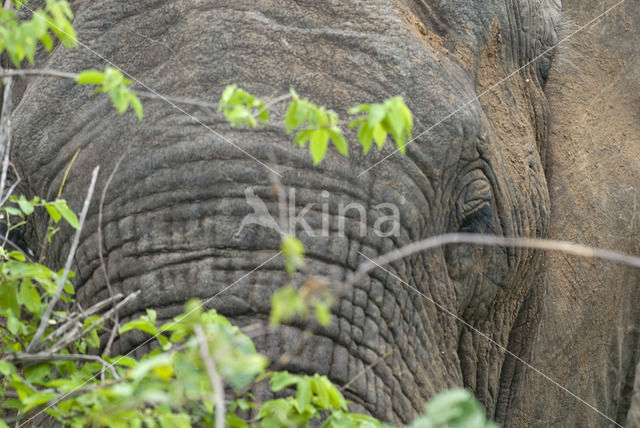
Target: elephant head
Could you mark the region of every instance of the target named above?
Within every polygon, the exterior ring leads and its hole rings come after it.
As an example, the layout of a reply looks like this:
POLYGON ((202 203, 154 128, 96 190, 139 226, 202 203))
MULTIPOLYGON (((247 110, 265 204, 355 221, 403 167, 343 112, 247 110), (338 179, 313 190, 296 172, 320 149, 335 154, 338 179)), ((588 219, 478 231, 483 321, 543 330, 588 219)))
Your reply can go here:
MULTIPOLYGON (((293 87, 303 96, 343 114, 348 106, 402 95, 415 116, 414 136, 404 156, 387 149, 364 156, 353 145, 348 159, 332 152, 315 168, 305 150, 294 148, 284 130, 270 125, 260 129, 233 128, 213 113, 160 98, 146 101, 142 123, 130 114, 118 116, 107 100, 69 82, 43 78, 29 80, 15 101, 13 159, 29 193, 52 198, 60 187, 66 166, 79 149, 62 192, 73 208, 80 208, 92 167, 101 165, 100 190, 121 155, 125 155, 106 193, 102 229, 110 283, 125 294, 142 289, 141 299, 120 313, 125 318, 137 317, 147 307, 154 307, 163 319, 177 315, 189 297, 212 298, 209 304, 239 325, 267 321, 270 294, 288 280, 277 254, 280 236, 268 227, 241 221, 252 212, 247 191, 275 217, 281 213, 271 191, 273 174, 294 197, 288 199, 295 217, 308 205, 304 218, 312 230, 328 229, 320 236, 297 230, 305 246, 309 272, 343 280, 365 260, 420 239, 448 232, 475 232, 520 237, 546 237, 549 228, 550 200, 544 171, 548 145, 549 105, 544 91, 561 25, 559 0, 459 1, 396 0, 354 1, 276 0, 223 2, 75 0, 75 26, 83 46, 72 51, 58 49, 40 60, 40 66, 71 71, 103 67, 105 58, 132 76, 142 89, 216 102, 225 86, 232 83, 265 98, 280 96, 293 87), (375 226, 387 213, 380 204, 398 208, 397 228, 391 233, 379 233, 375 226), (339 209, 348 205, 364 207, 365 211, 339 209)), ((323 373, 342 385, 376 361, 347 394, 354 406, 389 421, 409 422, 422 409, 428 397, 447 387, 466 385, 481 399, 489 415, 503 421, 518 392, 516 361, 504 350, 525 356, 536 331, 531 327, 541 295, 534 290, 542 254, 527 249, 450 246, 411 256, 371 275, 342 294, 333 309, 334 319, 329 328, 315 328, 301 355, 286 366, 290 371, 323 373), (393 348, 395 354, 377 361, 393 348)), ((76 285, 79 302, 93 302, 108 296, 98 257, 98 200, 92 204, 76 258, 76 285)), ((290 325, 255 339, 260 349, 274 358, 283 353, 300 337, 305 326, 290 325)), ((45 255, 50 264, 60 264, 65 256, 71 231, 62 230, 45 255)), ((122 353, 132 349, 143 339, 132 336, 118 344, 122 353)), ((28 234, 35 243, 45 232, 45 224, 33 224, 28 234)), ((285 108, 275 104, 271 115, 282 118, 285 108)))

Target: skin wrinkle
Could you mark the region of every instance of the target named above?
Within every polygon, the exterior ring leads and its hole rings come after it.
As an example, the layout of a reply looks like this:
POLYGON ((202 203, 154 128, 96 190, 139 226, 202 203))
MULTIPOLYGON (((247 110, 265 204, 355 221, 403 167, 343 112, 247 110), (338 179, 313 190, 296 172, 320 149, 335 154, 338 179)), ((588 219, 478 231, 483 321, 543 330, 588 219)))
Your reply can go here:
MULTIPOLYGON (((205 266, 214 285, 235 270, 242 271, 247 267, 230 264, 212 269, 208 259, 221 254, 231 254, 235 250, 217 240, 208 243, 222 252, 189 251, 206 246, 204 237, 181 243, 178 236, 192 226, 201 231, 209 225, 205 220, 184 223, 191 211, 212 221, 217 219, 226 232, 235 217, 219 215, 226 211, 244 207, 242 195, 217 197, 214 192, 200 191, 199 186, 209 188, 210 184, 224 182, 222 176, 210 175, 201 165, 233 175, 224 165, 237 161, 236 168, 246 170, 249 178, 241 181, 242 185, 260 181, 267 176, 239 153, 219 141, 205 153, 213 159, 200 159, 167 147, 183 140, 192 140, 190 148, 203 147, 204 143, 193 137, 196 129, 188 129, 188 134, 180 134, 176 124, 166 124, 167 118, 175 122, 174 116, 154 103, 158 114, 151 111, 145 119, 150 121, 131 142, 135 163, 145 147, 155 148, 149 156, 154 158, 143 162, 139 167, 155 172, 141 180, 114 182, 115 188, 126 189, 126 195, 112 198, 105 212, 113 210, 113 216, 107 215, 105 241, 110 258, 117 258, 116 264, 129 264, 132 256, 137 256, 137 262, 143 264, 157 256, 158 267, 143 278, 137 277, 135 271, 127 274, 116 265, 110 273, 120 277, 118 284, 123 287, 135 287, 138 281, 145 286, 162 281, 176 284, 157 292, 171 294, 178 300, 192 292, 204 293, 205 283, 195 290, 180 286, 198 278, 198 267, 205 266), (172 176, 173 165, 184 161, 194 173, 172 176), (173 185, 182 187, 191 183, 206 183, 192 186, 172 199, 167 192, 173 185), (169 198, 172 208, 157 210, 159 199, 166 203, 169 198), (126 206, 123 200, 136 201, 126 206), (138 242, 143 235, 147 242, 138 242), (198 258, 188 263, 190 257, 198 258), (203 199, 209 203, 203 207, 203 199)), ((363 309, 364 325, 348 324, 352 337, 344 344, 353 345, 361 363, 382 352, 381 345, 399 345, 402 349, 397 356, 366 374, 362 391, 371 412, 381 411, 390 417, 407 421, 414 412, 422 410, 422 403, 436 390, 445 385, 459 385, 463 375, 456 351, 459 337, 457 323, 420 299, 415 299, 411 291, 398 284, 387 275, 374 274, 366 285, 367 298, 363 309), (366 325, 372 321, 378 323, 375 343, 368 343, 366 325), (384 304, 388 296, 393 296, 393 305, 385 309, 384 304), (408 371, 418 379, 410 383, 405 376, 408 371), (396 365, 403 367, 402 371, 390 370, 396 365), (412 408, 407 414, 399 409, 412 408), (384 288, 381 294, 376 287, 384 288)), ((433 123, 456 102, 448 96, 468 96, 476 91, 463 64, 456 59, 442 59, 445 65, 439 66, 426 55, 419 56, 420 50, 414 41, 406 39, 408 32, 404 27, 394 28, 398 21, 390 8, 381 28, 392 28, 388 38, 365 31, 369 35, 403 46, 397 53, 383 44, 375 46, 347 34, 333 34, 313 40, 294 34, 287 42, 292 48, 295 67, 303 58, 313 62, 314 78, 320 81, 335 77, 335 84, 323 90, 306 86, 305 96, 322 103, 340 98, 345 87, 354 88, 353 94, 346 95, 345 105, 370 94, 371 90, 353 82, 367 77, 381 88, 376 97, 398 92, 406 96, 416 113, 416 126, 433 123), (313 53, 322 44, 321 52, 330 51, 336 59, 335 71, 325 68, 313 53), (373 67, 351 73, 353 67, 358 61, 375 63, 373 67), (303 44, 313 61, 300 55, 303 44), (351 54, 347 62, 340 62, 340 55, 351 54), (343 50, 336 47, 338 43, 347 46, 343 50), (446 69, 449 80, 442 81, 446 69), (418 58, 421 63, 411 62, 411 58, 418 58)), ((358 261, 352 254, 359 248, 368 253, 381 254, 406 242, 446 230, 456 212, 452 208, 458 200, 448 189, 460 186, 460 171, 470 164, 461 155, 469 151, 475 156, 474 138, 492 127, 481 108, 474 107, 470 112, 460 115, 461 127, 444 125, 409 148, 409 156, 387 163, 369 177, 353 182, 357 188, 365 191, 352 193, 336 186, 339 197, 348 196, 347 201, 364 201, 367 208, 401 193, 409 202, 402 208, 403 224, 400 236, 394 239, 358 238, 354 235, 346 236, 348 251, 331 256, 319 254, 322 248, 331 248, 331 242, 311 253, 310 261, 322 260, 317 269, 340 268, 341 276, 358 261), (455 170, 443 169, 454 164, 455 170)), ((164 93, 186 77, 198 80, 193 85, 187 84, 184 89, 188 96, 200 89, 215 88, 233 78, 266 81, 274 77, 265 67, 271 61, 282 61, 288 57, 282 54, 283 48, 277 46, 280 31, 273 31, 271 22, 295 22, 296 16, 312 11, 336 22, 338 30, 350 15, 340 2, 329 2, 322 9, 314 2, 303 3, 304 9, 281 10, 282 17, 274 15, 280 10, 265 2, 254 6, 267 20, 268 25, 256 24, 251 33, 254 41, 263 48, 255 50, 251 36, 239 42, 223 41, 208 51, 203 50, 204 45, 185 39, 178 41, 186 46, 179 54, 190 68, 158 82, 164 93), (211 65, 206 56, 219 54, 215 47, 226 46, 224 55, 220 52, 217 79, 207 79, 202 67, 211 65), (274 50, 274 58, 256 58, 256 54, 267 49, 274 50), (233 55, 247 56, 246 71, 239 66, 238 57, 233 55), (338 17, 326 12, 336 9, 342 12, 338 17), (271 30, 273 42, 264 41, 271 30), (264 77, 255 74, 265 71, 264 77)), ((529 235, 537 201, 516 209, 512 206, 520 201, 510 193, 510 175, 500 154, 501 142, 492 135, 489 152, 478 155, 487 163, 485 174, 494 194, 495 220, 500 222, 501 231, 529 235)), ((448 307, 457 308, 460 297, 453 281, 448 277, 442 250, 412 258, 392 269, 402 278, 448 307)), ((214 17, 225 17, 223 4, 214 15, 212 6, 200 2, 176 23, 172 23, 171 32, 205 20, 216 25, 215 31, 206 28, 205 35, 224 34, 227 28, 252 22, 244 13, 233 13, 228 23, 214 17)), ((249 135, 249 146, 262 158, 268 144, 275 145, 283 165, 294 165, 301 176, 310 163, 301 161, 307 154, 300 150, 297 156, 285 151, 282 133, 270 132, 261 143, 252 138, 259 134, 234 130, 230 133, 234 140, 242 141, 249 135)), ((502 362, 493 362, 491 349, 477 346, 483 366, 474 368, 491 402, 498 386, 493 379, 502 362)), ((128 16, 126 23, 118 15, 95 44, 109 44, 113 28, 134 28, 143 23, 138 18, 146 9, 141 3, 113 13, 128 16)), ((273 284, 277 272, 271 271, 228 295, 227 301, 250 294, 252 303, 265 293, 260 290, 273 284)), ((88 141, 86 129, 71 128, 62 130, 56 137, 68 135, 73 145, 82 145, 89 154, 80 161, 84 163, 92 161, 92 151, 96 152, 104 140, 88 141)), ((516 308, 496 307, 485 324, 488 328, 510 329, 508 319, 520 303, 509 302, 516 308)), ((96 225, 94 221, 86 238, 77 264, 92 267, 97 265, 89 246, 93 244, 96 225)), ((95 128, 108 133, 107 124, 127 130, 133 126, 133 121, 109 113, 104 125, 95 128)), ((506 253, 507 260, 518 261, 495 274, 514 275, 525 265, 524 254, 506 253)), ((323 164, 322 173, 347 181, 349 176, 336 167, 335 156, 323 164)), ((259 94, 272 93, 283 82, 266 85, 257 84, 248 90, 259 94)), ((39 172, 36 181, 45 182, 46 177, 55 173, 55 159, 39 172)), ((80 23, 99 24, 103 16, 83 14, 81 9, 78 13, 80 23)), ((66 194, 72 194, 82 186, 79 171, 66 194)), ((316 176, 302 184, 312 200, 316 176)), ((179 1, 171 5, 171 13, 179 16, 185 4, 179 1)), ((354 26, 361 25, 373 9, 354 17, 354 26)), ((273 337, 272 351, 278 352, 285 337, 273 337)), ((265 249, 266 237, 257 234, 256 250, 265 249)), ((364 164, 362 158, 354 154, 348 166, 364 164)), ((87 277, 90 287, 98 287, 94 272, 87 277)), ((91 99, 88 104, 102 110, 106 106, 91 99)), ((478 275, 472 281, 490 281, 486 276, 478 275)), ((329 371, 334 361, 334 350, 330 349, 329 371)), ((527 187, 525 197, 539 197, 527 187)), ((149 293, 156 301, 165 302, 158 294, 149 293)), ((72 53, 70 64, 78 60, 78 53, 72 53)), ((235 252, 244 256, 246 249, 238 247, 235 252)), ((290 79, 286 83, 299 87, 298 81, 290 79)), ((449 23, 455 21, 454 11, 450 11, 449 23)), ((154 6, 163 7, 164 12, 166 3, 155 2, 154 6)), ((83 10, 94 10, 87 1, 83 10)), ((242 8, 241 2, 234 2, 234 8, 242 8)), ((124 58, 128 54, 125 48, 119 56, 124 58)), ((478 31, 472 22, 467 29, 478 31)), ((370 7, 366 2, 360 2, 363 8, 370 7)), ((236 221, 245 213, 238 211, 236 221)), ((128 177, 136 176, 135 168, 128 177)), ((336 338, 333 348, 340 343, 336 338)), ((295 175, 291 180, 300 181, 295 175)))

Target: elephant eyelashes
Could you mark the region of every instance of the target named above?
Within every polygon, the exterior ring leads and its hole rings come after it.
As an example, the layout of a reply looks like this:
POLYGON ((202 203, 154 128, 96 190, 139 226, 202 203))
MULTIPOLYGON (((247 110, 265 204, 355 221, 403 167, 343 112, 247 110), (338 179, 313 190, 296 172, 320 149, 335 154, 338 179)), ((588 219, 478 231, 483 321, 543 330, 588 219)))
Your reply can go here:
POLYGON ((465 215, 461 221, 458 230, 459 232, 470 233, 486 233, 490 231, 493 218, 493 209, 488 202, 484 201, 479 207, 474 210, 469 214, 465 215))
MULTIPOLYGON (((471 271, 476 261, 476 257, 481 250, 474 246, 459 244, 445 245, 444 254, 449 276, 455 280, 459 280, 467 276, 471 271)), ((493 209, 489 203, 485 201, 470 213, 463 216, 454 232, 471 233, 487 233, 491 231, 491 226, 493 219, 493 209)))

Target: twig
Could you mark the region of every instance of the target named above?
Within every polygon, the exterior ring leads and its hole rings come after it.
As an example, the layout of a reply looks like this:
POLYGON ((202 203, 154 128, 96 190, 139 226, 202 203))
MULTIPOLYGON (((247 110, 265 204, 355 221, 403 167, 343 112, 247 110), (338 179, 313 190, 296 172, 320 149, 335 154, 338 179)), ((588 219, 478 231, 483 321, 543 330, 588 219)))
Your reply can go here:
POLYGON ((293 97, 292 96, 289 92, 272 100, 264 104, 263 108, 253 115, 251 115, 255 118, 256 118, 270 107, 280 102, 285 101, 293 97))
POLYGON ((268 368, 273 371, 277 371, 281 370, 290 362, 292 358, 299 354, 306 344, 312 334, 310 330, 304 330, 302 335, 296 342, 292 348, 282 354, 274 364, 268 368))
POLYGON ((345 390, 355 381, 376 365, 393 354, 398 350, 395 348, 381 356, 362 370, 344 385, 341 387, 341 391, 345 390))
POLYGON ((12 95, 13 77, 3 78, 4 90, 2 104, 2 109, 0 113, 0 155, 3 155, 2 170, 0 178, 0 200, 3 200, 3 195, 6 183, 9 161, 11 134, 10 119, 12 107, 12 95))
POLYGON ((389 264, 419 252, 450 244, 473 244, 483 246, 515 247, 557 251, 581 257, 593 257, 624 264, 635 267, 640 268, 640 257, 628 255, 615 251, 595 248, 566 241, 530 238, 503 237, 481 234, 452 233, 432 237, 412 243, 383 255, 372 261, 363 262, 348 280, 339 285, 344 290, 348 290, 363 279, 370 272, 381 266, 389 264))
POLYGON ((9 162, 13 169, 15 176, 15 180, 12 184, 11 186, 2 199, 0 199, 0 207, 3 207, 19 183, 20 183, 21 179, 14 165, 9 162))
MULTIPOLYGON (((56 405, 61 401, 71 399, 100 388, 112 386, 121 383, 124 379, 119 379, 117 380, 108 382, 107 384, 94 384, 90 386, 79 388, 67 393, 63 393, 43 404, 33 408, 21 416, 28 418, 23 424, 17 426, 22 426, 32 421, 35 417, 44 412, 44 410, 56 405)), ((17 420, 18 416, 15 417, 4 419, 5 422, 11 423, 17 420)))
POLYGON ((15 353, 6 355, 3 359, 14 364, 19 363, 25 364, 34 363, 55 361, 59 361, 63 360, 68 361, 91 361, 98 362, 105 367, 109 367, 115 379, 119 379, 119 376, 115 370, 113 365, 110 364, 102 358, 96 355, 74 354, 60 354, 52 352, 41 352, 39 353, 15 353))
POLYGON ((48 69, 22 69, 18 70, 8 69, 4 69, 0 68, 0 77, 14 77, 37 76, 48 76, 75 80, 79 74, 73 73, 56 70, 48 69))
POLYGON ((48 324, 52 312, 61 294, 67 279, 75 253, 79 243, 81 233, 91 200, 97 179, 99 169, 98 165, 93 171, 90 185, 84 203, 79 221, 78 227, 76 232, 70 249, 62 276, 59 281, 55 295, 49 303, 42 318, 36 333, 27 348, 27 353, 34 348, 39 342, 48 324))
POLYGON ((174 103, 184 105, 188 105, 200 107, 207 109, 217 109, 220 104, 191 98, 187 97, 173 96, 161 95, 146 91, 134 90, 129 90, 140 98, 144 98, 165 101, 170 101, 174 103))
MULTIPOLYGON (((55 331, 50 334, 41 342, 41 346, 46 346, 47 343, 53 341, 59 337, 66 335, 74 328, 77 329, 74 324, 77 326, 80 322, 80 320, 93 314, 98 312, 111 303, 122 298, 123 294, 117 293, 113 298, 109 298, 97 303, 86 311, 79 313, 75 313, 63 324, 58 327, 55 331)), ((119 305, 126 303, 124 301, 119 303, 119 305)), ((136 296, 137 292, 132 295, 132 296, 136 296)), ((128 297, 125 301, 126 301, 130 298, 128 297)))
POLYGON ((223 382, 215 368, 215 364, 209 352, 209 343, 204 331, 200 325, 195 325, 194 330, 199 342, 199 348, 200 354, 208 374, 213 390, 213 397, 215 404, 215 410, 216 428, 224 428, 225 424, 225 414, 224 391, 223 382))
POLYGON ((79 333, 75 333, 75 331, 64 336, 52 349, 54 353, 70 345, 74 342, 85 336, 100 325, 102 324, 123 306, 138 296, 141 290, 138 290, 128 296, 116 305, 106 312, 95 322, 89 327, 79 333))
MULTIPOLYGON (((116 163, 104 186, 101 196, 99 205, 98 222, 98 250, 99 258, 104 277, 105 282, 110 296, 113 297, 113 289, 108 276, 107 267, 103 254, 103 243, 102 226, 104 202, 107 190, 119 167, 126 154, 127 153, 123 153, 116 163)), ((117 309, 114 314, 113 327, 103 353, 110 357, 112 345, 115 339, 116 334, 119 329, 119 315, 117 309)))

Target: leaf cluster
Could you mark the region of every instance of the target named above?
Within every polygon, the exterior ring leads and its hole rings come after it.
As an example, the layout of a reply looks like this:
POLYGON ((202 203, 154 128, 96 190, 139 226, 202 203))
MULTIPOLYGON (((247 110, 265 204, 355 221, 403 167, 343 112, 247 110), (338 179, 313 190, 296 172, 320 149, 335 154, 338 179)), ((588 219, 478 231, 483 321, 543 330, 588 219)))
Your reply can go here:
POLYGON ((97 70, 87 70, 82 72, 77 76, 76 81, 79 84, 88 84, 100 86, 94 91, 97 93, 108 93, 113 104, 116 108, 119 114, 123 114, 130 106, 136 114, 139 120, 143 120, 143 110, 142 105, 138 97, 129 90, 127 86, 132 84, 131 80, 124 77, 120 71, 112 67, 106 67, 104 73, 97 70))
POLYGON ((219 104, 218 112, 222 111, 224 115, 232 126, 240 126, 245 125, 251 127, 255 127, 258 123, 265 124, 269 119, 269 110, 261 100, 255 96, 239 88, 234 84, 226 87, 223 92, 219 104))
MULTIPOLYGON (((304 147, 309 143, 309 149, 314 165, 319 164, 324 158, 331 141, 339 154, 349 157, 349 149, 338 114, 299 96, 293 88, 287 98, 290 102, 284 120, 286 133, 296 133, 292 145, 304 147)), ((397 96, 378 104, 362 104, 349 109, 349 114, 358 116, 348 124, 350 128, 357 128, 357 137, 364 153, 368 153, 374 141, 380 150, 383 147, 388 135, 392 136, 399 151, 404 154, 409 140, 412 138, 413 119, 412 114, 401 97, 397 96)), ((221 97, 219 110, 223 111, 228 121, 234 126, 246 125, 254 128, 259 121, 262 125, 269 120, 269 109, 261 100, 234 85, 226 86, 221 97)))
MULTIPOLYGON (((44 9, 34 10, 32 19, 20 21, 17 13, 13 10, 0 8, 0 53, 6 51, 13 64, 18 68, 25 57, 33 66, 38 39, 49 52, 54 46, 52 32, 66 47, 71 48, 77 44, 76 34, 70 22, 73 18, 73 14, 67 0, 46 0, 44 9)), ((15 7, 19 9, 27 1, 13 0, 15 7)))

